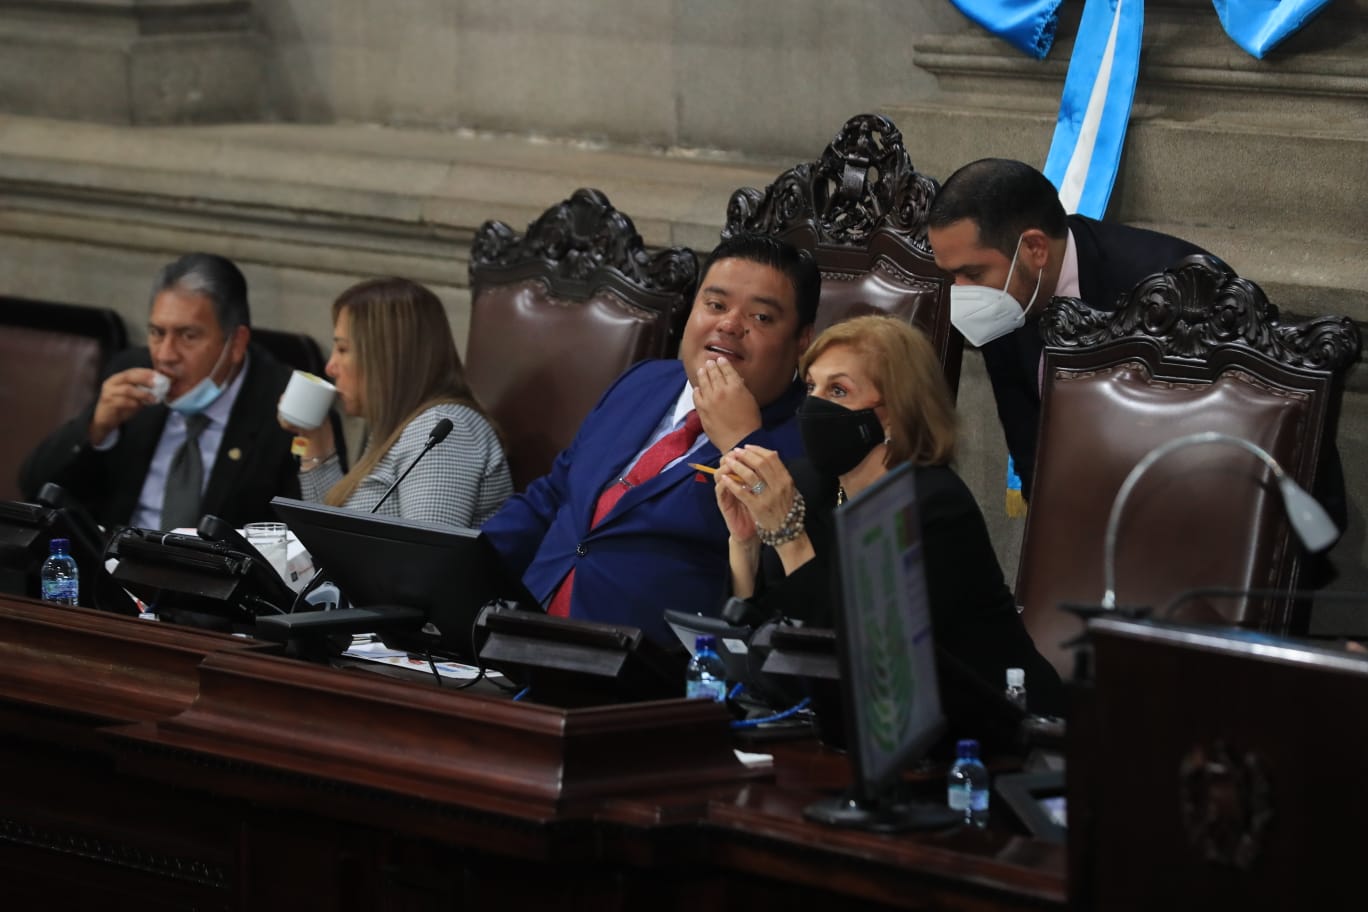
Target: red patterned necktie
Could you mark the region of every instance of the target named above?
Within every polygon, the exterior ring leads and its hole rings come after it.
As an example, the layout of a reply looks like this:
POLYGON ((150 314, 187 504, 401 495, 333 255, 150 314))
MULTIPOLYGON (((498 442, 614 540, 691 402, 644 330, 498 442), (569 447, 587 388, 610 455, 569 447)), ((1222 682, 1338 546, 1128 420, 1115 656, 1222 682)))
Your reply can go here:
MULTIPOLYGON (((701 421, 695 409, 686 414, 684 425, 663 437, 645 451, 626 475, 606 488, 597 500, 590 528, 596 527, 612 510, 627 491, 655 477, 663 468, 689 451, 701 433, 701 421)), ((573 567, 562 582, 548 605, 547 614, 564 618, 569 615, 574 575, 573 567)))

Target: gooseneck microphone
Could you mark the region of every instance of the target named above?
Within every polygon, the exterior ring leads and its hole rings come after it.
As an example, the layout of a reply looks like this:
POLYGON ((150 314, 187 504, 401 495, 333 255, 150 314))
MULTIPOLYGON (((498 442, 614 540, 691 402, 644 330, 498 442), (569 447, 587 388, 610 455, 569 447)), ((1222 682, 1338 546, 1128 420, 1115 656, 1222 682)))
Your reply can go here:
POLYGON ((447 437, 453 428, 453 422, 448 418, 442 418, 433 427, 423 449, 408 467, 388 489, 370 512, 375 513, 386 500, 391 496, 398 486, 418 464, 426 454, 447 437))

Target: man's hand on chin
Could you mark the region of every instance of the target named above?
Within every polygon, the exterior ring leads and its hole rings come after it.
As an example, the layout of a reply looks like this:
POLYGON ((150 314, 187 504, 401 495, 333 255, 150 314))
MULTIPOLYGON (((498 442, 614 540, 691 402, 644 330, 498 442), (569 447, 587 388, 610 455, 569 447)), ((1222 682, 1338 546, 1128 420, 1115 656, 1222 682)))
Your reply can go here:
POLYGON ((741 376, 727 360, 720 358, 706 360, 693 379, 693 398, 704 432, 712 443, 722 452, 728 451, 762 426, 760 408, 741 376))

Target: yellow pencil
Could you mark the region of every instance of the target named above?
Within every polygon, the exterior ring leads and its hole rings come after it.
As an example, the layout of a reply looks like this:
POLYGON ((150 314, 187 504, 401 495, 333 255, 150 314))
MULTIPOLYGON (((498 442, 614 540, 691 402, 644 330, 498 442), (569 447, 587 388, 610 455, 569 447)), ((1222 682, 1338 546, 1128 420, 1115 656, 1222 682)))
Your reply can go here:
MULTIPOLYGON (((687 463, 688 466, 706 474, 716 476, 719 472, 719 468, 696 463, 687 463)), ((741 478, 733 473, 728 473, 727 477, 739 482, 741 478)))

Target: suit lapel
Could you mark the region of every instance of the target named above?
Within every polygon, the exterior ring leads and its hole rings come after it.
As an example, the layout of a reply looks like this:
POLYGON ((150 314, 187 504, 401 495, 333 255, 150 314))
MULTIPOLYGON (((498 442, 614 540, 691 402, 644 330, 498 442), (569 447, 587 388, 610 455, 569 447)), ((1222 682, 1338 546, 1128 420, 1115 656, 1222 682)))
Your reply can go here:
MULTIPOLYGON (((576 450, 576 470, 586 483, 575 485, 580 492, 574 504, 576 528, 588 531, 601 493, 621 478, 630 467, 638 451, 642 449, 668 410, 672 409, 684 382, 684 371, 664 371, 661 376, 655 376, 655 371, 646 368, 640 375, 640 382, 630 389, 622 388, 622 400, 614 404, 613 414, 604 416, 603 433, 596 433, 592 439, 584 441, 576 450)), ((624 509, 620 502, 600 526, 609 522, 624 509)), ((623 500, 630 498, 635 492, 629 491, 623 500)))
POLYGON ((691 479, 697 471, 689 467, 688 463, 697 462, 705 464, 714 463, 721 457, 718 449, 709 441, 679 462, 663 471, 653 478, 629 490, 600 525, 607 525, 631 509, 638 504, 661 495, 682 483, 693 483, 691 479))
POLYGON ((259 358, 254 357, 249 364, 241 387, 231 409, 202 501, 201 513, 221 514, 231 492, 239 489, 239 482, 260 439, 264 421, 270 420, 270 416, 264 412, 261 403, 266 402, 273 411, 274 405, 269 392, 261 389, 262 372, 259 358), (260 398, 264 393, 266 400, 260 398))
POLYGON ((1098 223, 1076 215, 1068 218, 1070 229, 1074 236, 1076 254, 1078 261, 1080 296, 1084 302, 1095 308, 1111 309, 1115 302, 1106 300, 1105 284, 1102 280, 1104 256, 1098 242, 1096 227, 1098 223))

